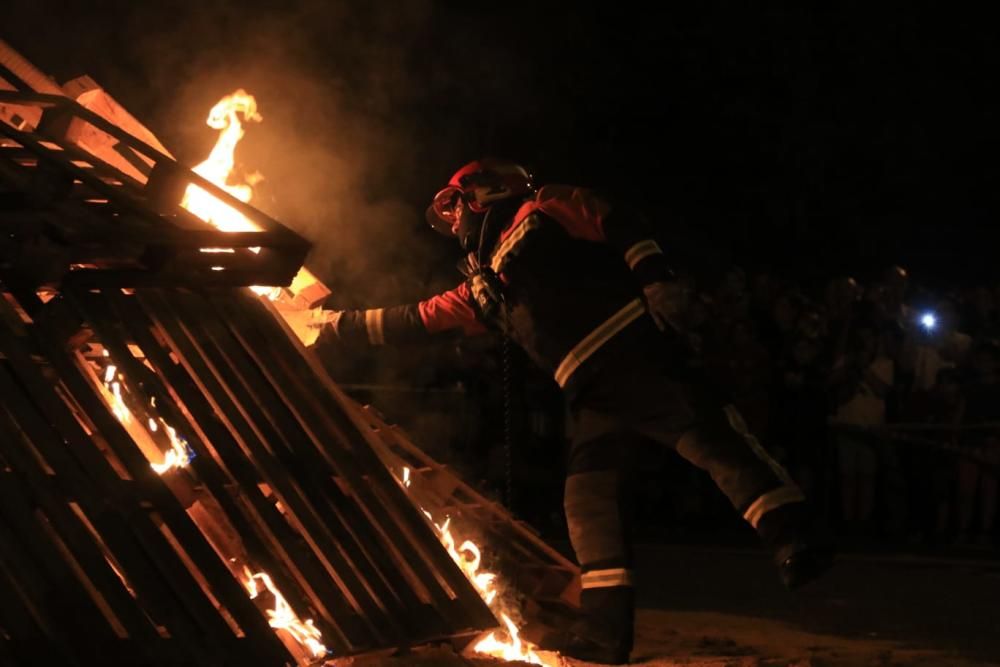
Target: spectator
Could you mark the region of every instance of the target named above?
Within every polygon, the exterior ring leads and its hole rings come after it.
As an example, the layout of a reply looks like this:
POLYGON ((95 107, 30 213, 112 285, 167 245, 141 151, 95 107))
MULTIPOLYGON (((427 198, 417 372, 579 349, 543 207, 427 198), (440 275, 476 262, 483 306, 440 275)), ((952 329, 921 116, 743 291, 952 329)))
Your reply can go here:
POLYGON ((750 299, 747 293, 747 280, 745 272, 740 267, 732 267, 724 276, 721 283, 716 290, 714 299, 715 305, 715 312, 724 331, 728 330, 733 323, 747 319, 750 314, 750 299))
POLYGON ((982 285, 969 291, 965 300, 962 318, 963 330, 974 338, 985 338, 997 336, 997 320, 994 297, 990 290, 982 285))
POLYGON ((816 336, 799 335, 793 342, 786 354, 778 363, 773 414, 772 439, 784 452, 789 470, 806 492, 815 495, 812 491, 818 488, 825 469, 826 416, 827 412, 826 379, 824 369, 820 362, 820 339, 816 336))
MULTIPOLYGON (((952 492, 956 477, 956 461, 953 451, 947 451, 956 444, 957 437, 954 431, 931 431, 915 445, 899 444, 909 452, 910 505, 913 509, 913 528, 917 539, 936 543, 943 539, 949 528, 952 504, 952 492)), ((953 368, 943 368, 938 373, 936 384, 930 391, 915 391, 908 397, 904 418, 911 423, 922 423, 944 426, 958 426, 964 407, 959 372, 953 368)))
POLYGON ((835 403, 834 419, 841 426, 836 437, 842 518, 848 530, 854 532, 867 532, 871 527, 875 500, 876 478, 882 456, 880 442, 871 429, 885 424, 885 396, 894 379, 894 364, 888 353, 876 319, 870 315, 854 325, 848 339, 847 349, 835 359, 831 379, 835 403))
MULTIPOLYGON (((978 505, 978 528, 977 541, 984 543, 988 541, 996 514, 998 498, 998 482, 997 469, 1000 464, 1000 439, 993 427, 966 431, 962 438, 961 443, 967 455, 959 458, 957 466, 958 489, 958 542, 963 543, 969 542, 978 505)), ((967 426, 983 426, 1000 424, 1000 377, 998 373, 1000 350, 995 342, 987 341, 977 345, 971 357, 971 375, 965 389, 965 409, 962 423, 967 426)))
POLYGON ((786 292, 777 296, 772 303, 769 316, 761 321, 758 338, 773 358, 777 359, 787 352, 787 348, 792 344, 793 338, 799 319, 802 307, 801 300, 786 292))
POLYGON ((934 307, 916 315, 920 321, 914 320, 908 328, 903 362, 912 377, 912 389, 916 391, 929 391, 935 384, 938 372, 944 368, 957 368, 964 359, 971 345, 971 337, 957 330, 957 312, 953 303, 947 299, 940 299, 934 307))

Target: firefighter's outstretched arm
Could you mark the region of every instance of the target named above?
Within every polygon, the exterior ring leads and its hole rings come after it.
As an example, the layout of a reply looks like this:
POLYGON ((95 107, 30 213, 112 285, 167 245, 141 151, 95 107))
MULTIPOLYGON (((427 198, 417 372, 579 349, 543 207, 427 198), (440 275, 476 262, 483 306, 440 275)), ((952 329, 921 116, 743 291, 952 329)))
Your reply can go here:
POLYGON ((382 308, 361 310, 325 311, 321 325, 322 329, 317 343, 339 341, 350 344, 377 345, 417 342, 427 339, 434 335, 452 332, 473 335, 485 332, 486 328, 476 317, 468 286, 464 282, 455 288, 418 303, 382 308))

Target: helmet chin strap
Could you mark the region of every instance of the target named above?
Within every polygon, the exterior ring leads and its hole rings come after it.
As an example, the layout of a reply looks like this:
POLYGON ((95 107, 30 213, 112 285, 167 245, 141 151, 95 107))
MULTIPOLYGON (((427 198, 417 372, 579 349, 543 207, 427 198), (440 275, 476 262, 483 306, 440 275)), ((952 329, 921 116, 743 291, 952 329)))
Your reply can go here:
POLYGON ((460 245, 465 251, 470 252, 477 250, 481 246, 482 238, 482 231, 484 227, 485 213, 476 213, 466 210, 463 213, 457 229, 457 237, 460 245))
POLYGON ((488 208, 483 215, 483 219, 480 228, 477 251, 477 258, 481 266, 487 265, 491 254, 505 225, 514 215, 522 202, 519 198, 498 202, 488 208))

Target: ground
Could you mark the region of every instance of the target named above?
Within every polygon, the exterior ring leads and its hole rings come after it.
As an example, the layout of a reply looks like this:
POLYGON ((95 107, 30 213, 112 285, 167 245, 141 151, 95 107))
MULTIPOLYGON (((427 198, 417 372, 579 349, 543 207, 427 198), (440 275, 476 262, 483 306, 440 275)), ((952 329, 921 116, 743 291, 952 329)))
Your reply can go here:
MULTIPOLYGON (((867 665, 903 667, 966 667, 1000 664, 1000 559, 995 551, 969 555, 908 556, 867 551, 844 554, 827 578, 798 594, 787 593, 777 584, 775 572, 765 555, 757 550, 695 547, 649 547, 638 550, 640 604, 633 664, 654 667, 681 665, 688 667, 849 667, 867 665)), ((499 661, 462 659, 445 649, 428 649, 397 657, 372 657, 337 661, 337 667, 439 667, 467 665, 495 667, 499 661)), ((566 661, 567 666, 583 667, 585 663, 566 661)))

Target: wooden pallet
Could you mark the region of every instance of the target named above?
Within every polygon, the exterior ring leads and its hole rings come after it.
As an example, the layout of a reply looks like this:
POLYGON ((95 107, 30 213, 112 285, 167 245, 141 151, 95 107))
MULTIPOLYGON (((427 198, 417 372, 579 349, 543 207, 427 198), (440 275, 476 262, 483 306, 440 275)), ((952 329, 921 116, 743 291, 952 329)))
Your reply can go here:
MULTIPOLYGON (((270 589, 251 596, 249 576, 264 571, 299 620, 311 619, 333 657, 445 640, 461 645, 499 624, 447 553, 418 506, 446 513, 464 530, 476 523, 485 545, 504 544, 490 563, 529 595, 526 615, 546 600, 570 600, 577 571, 531 532, 421 454, 405 437, 350 401, 301 345, 273 305, 236 285, 287 285, 298 269, 309 245, 288 229, 176 163, 170 156, 76 103, 0 41, 0 397, 0 665, 266 665, 305 664, 323 661, 288 632, 271 627, 267 610, 277 602, 270 589), (192 183, 228 203, 263 231, 220 233, 178 206, 183 193, 192 183), (158 473, 151 468, 169 452, 182 454, 187 466, 158 473), (416 488, 405 489, 391 472, 411 464, 416 488), (233 249, 228 253, 202 253, 208 247, 233 249)), ((129 120, 140 137, 149 132, 120 108, 112 116, 129 120)))
POLYGON ((305 240, 266 215, 65 96, 32 92, 0 90, 0 104, 39 111, 38 127, 0 120, 0 204, 6 232, 0 238, 0 265, 8 281, 55 286, 67 280, 78 286, 193 286, 288 285, 300 267, 310 246, 305 240), (201 220, 179 205, 189 184, 205 190, 240 213, 262 231, 224 233, 201 220), (108 162, 109 155, 89 152, 70 139, 85 135, 92 146, 114 147, 114 158, 127 157, 137 176, 127 174, 108 162), (229 252, 204 252, 208 248, 225 248, 229 252))
POLYGON ((385 465, 399 477, 403 476, 403 468, 408 469, 410 496, 439 521, 449 518, 458 531, 469 535, 491 552, 491 559, 511 588, 528 598, 573 603, 578 599, 579 568, 543 540, 531 526, 515 518, 504 506, 485 497, 462 480, 446 466, 436 462, 412 442, 400 426, 388 424, 374 407, 355 405, 372 430, 378 435, 380 445, 375 448, 385 465))
POLYGON ((387 468, 401 485, 405 482, 406 494, 422 512, 428 513, 437 526, 448 520, 457 544, 469 538, 480 546, 483 556, 483 570, 498 574, 504 600, 498 608, 518 620, 522 637, 537 643, 551 631, 563 628, 574 621, 578 611, 580 587, 579 567, 545 542, 531 526, 517 519, 504 507, 480 494, 446 466, 437 462, 416 445, 399 425, 389 425, 374 406, 362 406, 352 399, 329 377, 322 364, 311 351, 305 348, 282 317, 276 305, 264 302, 278 324, 299 349, 315 376, 340 403, 387 468))
POLYGON ((202 293, 148 289, 126 294, 119 290, 68 290, 46 304, 16 309, 8 292, 0 306, 0 414, 0 593, 0 646, 29 665, 39 645, 38 664, 86 664, 111 650, 129 647, 127 664, 234 664, 256 655, 258 665, 311 660, 292 641, 280 641, 244 588, 238 564, 267 572, 300 618, 313 618, 333 656, 457 637, 471 638, 497 622, 439 543, 435 533, 379 459, 337 395, 330 392, 263 303, 249 291, 228 289, 202 293), (170 447, 163 428, 151 432, 148 420, 170 425, 185 438, 194 456, 188 468, 156 475, 149 461, 170 447), (114 363, 127 385, 121 389, 132 418, 125 424, 111 411, 100 364, 114 363))

